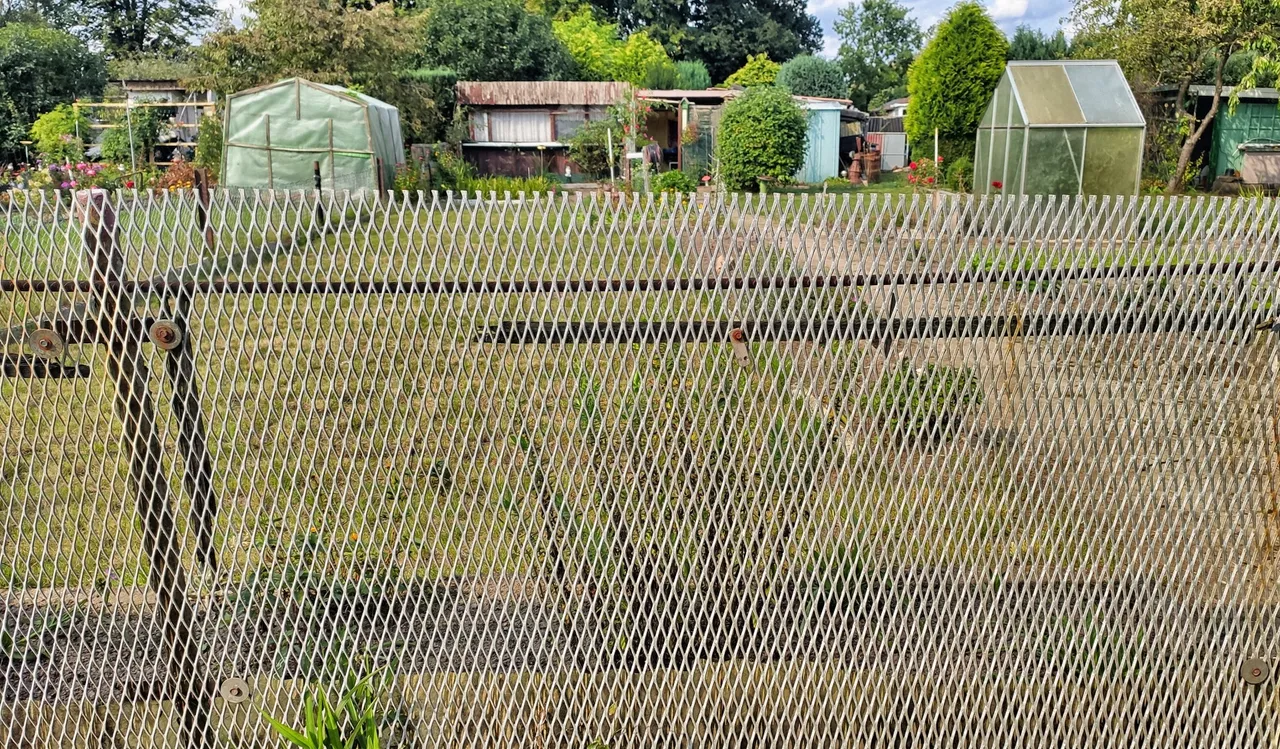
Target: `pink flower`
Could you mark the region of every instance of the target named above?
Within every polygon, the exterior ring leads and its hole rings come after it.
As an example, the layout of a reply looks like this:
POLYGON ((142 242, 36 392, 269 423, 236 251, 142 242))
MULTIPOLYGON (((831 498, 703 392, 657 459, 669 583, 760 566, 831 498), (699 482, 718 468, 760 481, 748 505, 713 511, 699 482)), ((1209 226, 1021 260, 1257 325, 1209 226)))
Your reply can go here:
POLYGON ((909 183, 913 184, 917 182, 917 178, 916 175, 909 175, 908 178, 909 183))
POLYGON ((71 183, 69 182, 63 181, 60 185, 61 188, 64 189, 71 187, 71 183))
POLYGON ((909 163, 908 168, 913 171, 917 169, 917 166, 918 168, 917 162, 913 161, 909 163))
POLYGON ((936 158, 936 162, 938 163, 942 163, 944 159, 943 158, 942 156, 937 156, 936 158))
POLYGON ((933 184, 935 180, 934 181, 934 177, 930 176, 925 178, 925 182, 928 184, 933 184))

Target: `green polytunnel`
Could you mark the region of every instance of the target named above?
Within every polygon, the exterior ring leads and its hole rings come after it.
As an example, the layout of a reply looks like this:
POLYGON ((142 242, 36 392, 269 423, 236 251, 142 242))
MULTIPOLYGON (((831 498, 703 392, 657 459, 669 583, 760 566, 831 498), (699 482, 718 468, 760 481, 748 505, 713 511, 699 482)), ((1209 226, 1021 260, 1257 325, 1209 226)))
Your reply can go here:
POLYGON ((1010 62, 997 86, 978 128, 974 162, 974 191, 979 194, 1032 195, 1135 194, 1139 189, 1146 122, 1118 63, 1110 60, 1010 62))
POLYGON ((397 163, 404 163, 404 147, 397 108, 374 98, 345 88, 294 78, 229 95, 225 108, 221 184, 226 187, 285 189, 309 189, 314 187, 314 164, 319 161, 322 189, 354 190, 391 188, 397 163), (377 173, 381 164, 381 183, 377 173))

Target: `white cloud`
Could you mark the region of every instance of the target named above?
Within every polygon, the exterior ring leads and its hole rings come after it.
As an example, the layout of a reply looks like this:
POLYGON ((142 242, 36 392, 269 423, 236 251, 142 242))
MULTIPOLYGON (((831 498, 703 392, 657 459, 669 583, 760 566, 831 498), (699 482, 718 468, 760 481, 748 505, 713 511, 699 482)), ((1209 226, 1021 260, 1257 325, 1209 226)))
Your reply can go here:
POLYGON ((993 19, 998 21, 1002 20, 1019 19, 1026 15, 1028 8, 1028 0, 994 0, 989 7, 990 12, 993 19))

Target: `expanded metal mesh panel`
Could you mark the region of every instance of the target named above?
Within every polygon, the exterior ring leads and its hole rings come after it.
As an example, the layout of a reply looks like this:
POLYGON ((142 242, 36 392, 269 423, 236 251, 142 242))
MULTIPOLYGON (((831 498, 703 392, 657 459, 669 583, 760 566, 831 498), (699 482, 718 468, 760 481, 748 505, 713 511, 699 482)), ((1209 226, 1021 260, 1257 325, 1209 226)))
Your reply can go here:
POLYGON ((383 746, 1273 746, 1278 734, 1280 425, 1276 315, 1280 205, 1272 200, 974 200, 945 196, 640 199, 605 197, 396 196, 218 191, 213 194, 8 194, 0 215, 5 379, 0 384, 3 531, 0 736, 5 746, 280 746, 267 715, 299 727, 307 695, 344 696, 349 679, 365 678, 383 746))

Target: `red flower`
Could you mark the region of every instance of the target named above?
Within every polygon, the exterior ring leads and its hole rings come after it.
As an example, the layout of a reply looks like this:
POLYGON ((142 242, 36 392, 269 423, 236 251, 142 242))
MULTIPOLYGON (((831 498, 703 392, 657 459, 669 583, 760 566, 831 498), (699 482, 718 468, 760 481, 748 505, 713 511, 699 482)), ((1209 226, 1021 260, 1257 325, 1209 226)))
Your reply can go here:
POLYGON ((914 175, 908 175, 908 179, 909 183, 916 183, 917 179, 918 178, 914 175))
POLYGON ((913 161, 909 163, 908 168, 913 171, 917 169, 917 162, 913 161))
POLYGON ((134 181, 130 180, 124 183, 124 187, 131 189, 135 187, 135 185, 134 181))
POLYGON ((935 180, 932 176, 925 178, 925 182, 928 184, 933 184, 935 180))
POLYGON ((991 186, 997 189, 1001 189, 1004 187, 1003 186, 1002 182, 998 181, 992 181, 991 186))
POLYGON ((942 163, 943 161, 943 157, 941 156, 937 156, 936 158, 936 162, 938 163, 942 163))

